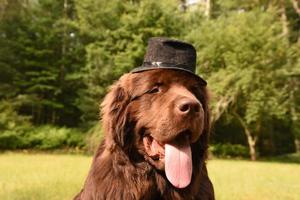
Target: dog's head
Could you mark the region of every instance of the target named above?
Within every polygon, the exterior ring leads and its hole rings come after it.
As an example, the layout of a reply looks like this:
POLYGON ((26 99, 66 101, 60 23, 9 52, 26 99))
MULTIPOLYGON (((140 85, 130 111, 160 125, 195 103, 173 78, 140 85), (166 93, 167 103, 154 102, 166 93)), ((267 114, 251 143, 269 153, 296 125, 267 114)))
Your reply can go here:
POLYGON ((200 165, 200 160, 203 160, 207 149, 209 122, 207 103, 207 93, 205 88, 197 78, 192 76, 185 72, 173 70, 160 69, 136 73, 125 74, 111 89, 102 104, 102 117, 107 143, 113 143, 121 147, 129 157, 137 154, 159 171, 164 171, 168 179, 172 185, 178 188, 183 188, 189 185, 191 181, 193 173, 193 169, 200 165))

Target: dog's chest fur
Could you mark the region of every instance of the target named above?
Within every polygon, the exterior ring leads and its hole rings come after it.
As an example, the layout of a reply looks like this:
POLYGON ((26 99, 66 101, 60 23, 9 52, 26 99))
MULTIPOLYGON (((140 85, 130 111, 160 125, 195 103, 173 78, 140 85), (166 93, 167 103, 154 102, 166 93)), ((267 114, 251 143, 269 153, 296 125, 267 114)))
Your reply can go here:
POLYGON ((98 156, 93 162, 90 173, 85 184, 85 188, 81 193, 80 198, 84 200, 128 200, 190 200, 211 199, 204 196, 200 197, 202 192, 199 190, 200 184, 204 179, 200 182, 200 175, 198 175, 190 186, 185 189, 174 189, 167 181, 164 175, 155 170, 151 165, 146 162, 141 162, 133 165, 130 160, 123 156, 121 152, 117 152, 106 157, 98 156), (200 192, 196 194, 192 191, 195 190, 200 192), (197 195, 195 196, 191 196, 192 192, 197 195))

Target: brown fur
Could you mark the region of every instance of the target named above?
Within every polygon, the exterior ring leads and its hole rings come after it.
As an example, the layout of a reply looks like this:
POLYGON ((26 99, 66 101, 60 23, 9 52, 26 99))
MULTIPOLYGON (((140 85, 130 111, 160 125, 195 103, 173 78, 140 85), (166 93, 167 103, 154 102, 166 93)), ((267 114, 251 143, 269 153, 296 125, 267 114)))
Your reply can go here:
POLYGON ((74 199, 81 200, 157 200, 161 199, 170 200, 209 200, 214 199, 214 194, 212 185, 208 177, 205 161, 208 147, 209 127, 208 99, 205 86, 201 86, 197 79, 187 73, 173 70, 151 70, 140 73, 132 73, 123 75, 118 82, 115 83, 101 105, 102 109, 102 120, 105 136, 94 157, 91 168, 83 189, 74 199), (172 186, 166 178, 164 171, 164 164, 159 160, 155 160, 148 155, 143 144, 143 137, 148 133, 156 140, 163 143, 171 141, 178 137, 178 133, 187 128, 192 131, 190 133, 193 163, 193 169, 192 180, 189 186, 183 189, 178 189, 172 186), (196 116, 183 116, 176 113, 177 103, 185 99, 190 99, 200 102, 200 110, 196 116))

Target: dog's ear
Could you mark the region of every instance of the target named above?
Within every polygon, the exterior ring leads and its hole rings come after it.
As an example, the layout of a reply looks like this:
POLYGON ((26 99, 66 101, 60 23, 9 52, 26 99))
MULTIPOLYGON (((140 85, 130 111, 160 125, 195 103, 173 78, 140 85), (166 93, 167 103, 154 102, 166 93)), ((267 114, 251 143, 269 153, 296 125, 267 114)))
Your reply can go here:
POLYGON ((105 97, 100 107, 101 111, 102 120, 102 124, 105 134, 106 139, 110 142, 113 141, 120 146, 124 146, 126 142, 126 135, 128 127, 127 121, 128 115, 127 109, 130 102, 131 95, 130 94, 130 85, 129 78, 130 78, 129 74, 126 74, 121 77, 119 81, 114 84, 110 89, 109 93, 105 97))

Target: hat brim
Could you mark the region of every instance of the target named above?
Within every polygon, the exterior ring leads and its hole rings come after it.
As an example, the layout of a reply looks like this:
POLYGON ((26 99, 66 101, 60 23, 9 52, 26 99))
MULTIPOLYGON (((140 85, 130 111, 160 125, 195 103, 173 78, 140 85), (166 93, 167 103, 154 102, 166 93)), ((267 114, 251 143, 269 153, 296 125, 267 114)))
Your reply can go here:
POLYGON ((152 70, 159 69, 163 69, 178 70, 186 72, 190 74, 199 79, 201 84, 205 86, 207 85, 207 82, 199 76, 192 72, 188 70, 182 68, 174 67, 170 67, 158 66, 160 67, 155 66, 151 67, 152 66, 148 67, 146 67, 140 66, 142 67, 137 67, 130 71, 132 73, 136 73, 152 70))

